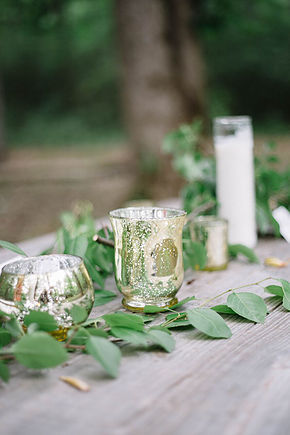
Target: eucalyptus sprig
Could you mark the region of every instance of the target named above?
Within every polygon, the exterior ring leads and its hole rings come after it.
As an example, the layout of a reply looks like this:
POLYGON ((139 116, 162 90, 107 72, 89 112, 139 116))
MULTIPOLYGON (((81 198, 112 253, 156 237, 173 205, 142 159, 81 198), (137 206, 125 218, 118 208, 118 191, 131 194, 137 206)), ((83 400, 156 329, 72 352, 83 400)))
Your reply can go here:
POLYGON ((265 291, 277 297, 281 302, 286 310, 290 311, 290 281, 268 277, 253 283, 225 290, 193 307, 181 312, 177 311, 182 307, 192 301, 196 302, 194 296, 185 298, 170 308, 162 308, 155 306, 146 306, 144 315, 131 314, 120 311, 109 313, 93 319, 83 320, 81 309, 76 305, 71 314, 75 324, 67 329, 67 334, 64 341, 60 342, 56 340, 58 326, 54 318, 46 312, 32 311, 24 317, 23 326, 14 315, 10 315, 0 312, 1 325, 0 332, 0 376, 5 383, 10 379, 9 362, 15 360, 22 365, 31 369, 53 368, 66 362, 71 352, 80 352, 87 353, 102 366, 109 376, 117 377, 122 355, 122 345, 126 344, 141 347, 146 351, 155 345, 167 352, 172 352, 175 347, 175 341, 171 329, 175 327, 175 331, 181 331, 185 328, 195 328, 209 337, 226 339, 231 337, 232 332, 222 316, 232 314, 256 323, 264 323, 268 310, 264 299, 253 292, 237 291, 247 287, 258 286, 268 280, 276 280, 280 285, 270 285, 263 287, 265 291), (211 302, 227 294, 227 299, 225 305, 206 306, 211 302), (156 324, 153 320, 158 320, 162 315, 162 323, 156 324), (157 313, 157 318, 151 315, 157 313))
MULTIPOLYGON (((212 203, 217 204, 216 193, 215 161, 213 157, 207 155, 203 152, 201 144, 202 123, 198 120, 190 124, 182 125, 177 129, 165 136, 163 146, 164 151, 172 155, 172 161, 173 167, 180 176, 184 179, 186 183, 181 192, 184 208, 189 214, 193 210, 207 203, 212 203)), ((276 145, 274 142, 269 142, 264 145, 262 156, 255 157, 256 212, 256 216, 258 228, 261 234, 266 234, 271 232, 278 236, 280 235, 279 226, 272 214, 272 210, 280 205, 290 209, 290 195, 289 191, 290 175, 290 167, 283 170, 278 170, 279 156, 275 153, 276 145)), ((216 206, 208 211, 209 214, 216 213, 216 206)))
MULTIPOLYGON (((81 201, 76 203, 73 210, 64 212, 60 215, 61 226, 56 233, 56 239, 55 244, 41 254, 48 254, 52 253, 76 255, 82 257, 86 267, 92 280, 99 289, 104 290, 105 282, 106 278, 113 273, 113 261, 114 253, 112 248, 113 244, 113 234, 111 230, 105 226, 96 231, 95 226, 95 222, 93 216, 93 207, 91 203, 86 201, 81 201), (98 243, 98 239, 104 240, 108 243, 98 243)), ((106 295, 103 293, 103 297, 106 295)))

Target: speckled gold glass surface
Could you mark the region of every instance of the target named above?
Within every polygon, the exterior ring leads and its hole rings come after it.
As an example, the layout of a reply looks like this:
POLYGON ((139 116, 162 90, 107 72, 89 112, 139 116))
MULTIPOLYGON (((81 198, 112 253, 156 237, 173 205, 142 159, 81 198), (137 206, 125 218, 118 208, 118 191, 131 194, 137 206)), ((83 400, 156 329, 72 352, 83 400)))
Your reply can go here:
POLYGON ((32 310, 38 310, 47 312, 55 317, 60 327, 67 327, 72 325, 72 318, 69 312, 75 304, 86 309, 88 316, 93 306, 94 296, 93 284, 81 258, 69 255, 46 255, 42 256, 24 258, 8 264, 3 267, 0 279, 0 310, 9 314, 14 312, 20 321, 32 310))
POLYGON ((115 276, 117 287, 124 296, 123 305, 127 308, 134 311, 142 310, 145 305, 156 305, 162 307, 173 305, 176 301, 175 295, 181 286, 184 273, 182 255, 182 231, 185 220, 186 214, 183 210, 170 209, 153 207, 120 208, 109 213, 115 237, 115 276))
POLYGON ((200 242, 206 247, 207 255, 207 263, 204 270, 221 270, 226 268, 228 263, 228 224, 227 220, 213 216, 198 216, 190 224, 191 236, 192 240, 200 242))

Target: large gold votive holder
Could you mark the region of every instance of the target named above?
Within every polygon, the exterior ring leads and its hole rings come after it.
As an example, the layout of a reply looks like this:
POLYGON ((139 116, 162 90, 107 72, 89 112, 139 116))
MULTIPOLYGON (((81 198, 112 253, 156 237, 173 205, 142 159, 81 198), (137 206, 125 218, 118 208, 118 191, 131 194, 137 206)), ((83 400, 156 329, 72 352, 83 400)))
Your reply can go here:
POLYGON ((109 213, 114 233, 115 243, 115 278, 117 287, 124 296, 123 305, 131 311, 143 311, 145 305, 155 305, 161 307, 166 307, 175 304, 177 300, 175 296, 181 286, 184 275, 182 253, 182 231, 186 216, 186 211, 174 209, 151 207, 134 207, 115 210, 109 213))
POLYGON ((228 223, 225 219, 214 216, 199 216, 190 221, 190 231, 192 240, 202 243, 205 246, 207 254, 207 262, 205 267, 203 270, 213 271, 226 269, 228 264, 228 223))
POLYGON ((44 255, 42 256, 24 258, 7 264, 3 267, 0 279, 0 310, 8 314, 14 313, 20 321, 32 310, 44 311, 54 316, 60 328, 66 328, 72 325, 71 309, 76 305, 84 308, 88 316, 93 306, 94 298, 93 284, 81 257, 66 255, 44 255))

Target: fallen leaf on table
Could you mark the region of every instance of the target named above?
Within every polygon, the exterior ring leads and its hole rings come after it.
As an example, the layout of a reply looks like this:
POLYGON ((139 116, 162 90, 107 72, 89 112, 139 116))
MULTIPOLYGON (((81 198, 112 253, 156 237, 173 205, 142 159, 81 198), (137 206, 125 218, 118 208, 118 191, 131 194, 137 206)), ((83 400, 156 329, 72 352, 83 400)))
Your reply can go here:
POLYGON ((86 383, 85 382, 73 377, 60 376, 60 378, 59 379, 77 389, 81 391, 85 391, 86 392, 90 390, 90 386, 86 383))
POLYGON ((277 268, 286 267, 288 264, 288 262, 287 262, 275 257, 269 257, 264 260, 264 264, 268 266, 277 267, 277 268))

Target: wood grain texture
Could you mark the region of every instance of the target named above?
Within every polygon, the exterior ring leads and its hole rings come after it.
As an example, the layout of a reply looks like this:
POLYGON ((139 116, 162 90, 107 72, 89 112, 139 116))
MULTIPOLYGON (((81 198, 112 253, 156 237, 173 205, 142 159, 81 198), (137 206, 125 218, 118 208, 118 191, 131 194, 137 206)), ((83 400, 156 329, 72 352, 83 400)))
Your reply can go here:
MULTIPOLYGON (((289 433, 290 415, 290 348, 289 343, 290 315, 273 297, 268 300, 270 311, 264 325, 258 325, 227 315, 227 321, 234 334, 229 340, 213 340, 192 329, 174 333, 177 341, 176 349, 171 355, 161 351, 143 352, 141 348, 123 346, 123 357, 119 379, 111 380, 91 357, 86 355, 73 355, 67 365, 53 370, 34 372, 25 369, 16 364, 12 364, 12 378, 9 384, 0 386, 0 406, 1 430, 6 434, 77 434, 81 433, 106 435, 149 434, 186 434, 263 435, 285 435, 289 433), (59 380, 59 376, 73 376, 83 380, 91 386, 91 391, 87 393, 78 392, 59 380)), ((204 299, 226 289, 256 281, 269 276, 290 279, 290 268, 275 269, 242 261, 233 261, 225 272, 189 272, 178 297, 182 298, 194 294, 198 298, 204 299), (189 286, 185 282, 195 279, 189 286)), ((257 254, 261 260, 268 256, 276 256, 283 259, 290 257, 290 246, 282 240, 261 240, 258 245, 257 254)), ((20 245, 31 255, 36 254, 52 242, 53 236, 49 235, 20 245)), ((91 315, 98 315, 121 308, 121 299, 119 295, 115 300, 104 306, 96 307, 91 315)), ((111 278, 105 288, 117 291, 111 278)), ((0 261, 8 260, 9 254, 0 252, 0 261)), ((256 292, 263 295, 263 290, 256 286, 256 292)))

